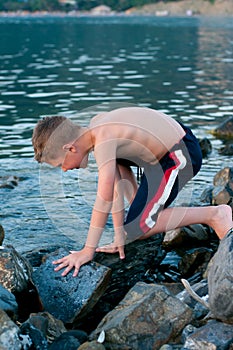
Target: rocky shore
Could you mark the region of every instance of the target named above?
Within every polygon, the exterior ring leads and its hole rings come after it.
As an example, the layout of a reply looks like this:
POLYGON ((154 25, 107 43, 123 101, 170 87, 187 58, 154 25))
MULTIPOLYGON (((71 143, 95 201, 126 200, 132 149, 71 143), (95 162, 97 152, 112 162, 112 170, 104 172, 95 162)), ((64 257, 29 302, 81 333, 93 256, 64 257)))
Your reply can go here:
POLYGON ((132 15, 142 15, 165 16, 227 16, 233 16, 233 4, 232 0, 217 0, 213 1, 205 0, 182 0, 178 1, 161 1, 154 3, 145 5, 141 7, 130 8, 123 12, 117 12, 113 11, 110 7, 104 5, 98 6, 94 8, 89 11, 81 11, 73 10, 69 12, 49 12, 45 11, 39 12, 39 11, 31 13, 26 11, 4 12, 0 12, 0 17, 29 17, 27 16, 36 17, 41 17, 52 16, 61 17, 70 16, 74 17, 85 16, 94 16, 105 15, 110 16, 121 15, 125 16, 132 15))
MULTIPOLYGON (((69 250, 79 248, 71 246, 63 247, 54 245, 46 249, 39 249, 20 254, 10 245, 0 247, 0 350, 93 350, 201 350, 233 350, 233 228, 220 242, 213 230, 206 226, 200 224, 185 227, 156 235, 144 241, 136 241, 126 245, 126 259, 120 260, 118 254, 110 254, 98 253, 92 262, 81 267, 78 277, 73 278, 71 273, 62 278, 61 271, 55 273, 52 261, 68 254, 69 250)), ((201 197, 199 205, 229 204, 233 209, 233 168, 223 168, 214 177, 212 186, 206 188, 201 197)), ((226 138, 228 145, 232 145, 233 127, 233 118, 231 117, 213 131, 216 137, 226 138)), ((0 191, 5 186, 14 192, 14 186, 20 186, 20 178, 11 177, 1 179, 0 191)), ((203 154, 206 158, 211 151, 211 143, 205 139, 200 141, 203 154)), ((0 244, 4 244, 4 229, 0 226, 0 244)))

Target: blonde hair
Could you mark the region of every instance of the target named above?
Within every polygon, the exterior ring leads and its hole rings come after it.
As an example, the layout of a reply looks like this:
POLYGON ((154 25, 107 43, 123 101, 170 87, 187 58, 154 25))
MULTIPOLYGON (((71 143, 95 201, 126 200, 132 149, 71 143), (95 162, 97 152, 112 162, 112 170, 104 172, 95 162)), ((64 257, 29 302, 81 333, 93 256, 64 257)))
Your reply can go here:
POLYGON ((79 137, 80 126, 75 124, 67 118, 62 116, 51 116, 49 117, 45 117, 38 121, 34 129, 32 137, 32 142, 35 156, 33 157, 39 162, 45 162, 50 159, 56 159, 57 155, 62 149, 65 144, 73 142, 79 137))

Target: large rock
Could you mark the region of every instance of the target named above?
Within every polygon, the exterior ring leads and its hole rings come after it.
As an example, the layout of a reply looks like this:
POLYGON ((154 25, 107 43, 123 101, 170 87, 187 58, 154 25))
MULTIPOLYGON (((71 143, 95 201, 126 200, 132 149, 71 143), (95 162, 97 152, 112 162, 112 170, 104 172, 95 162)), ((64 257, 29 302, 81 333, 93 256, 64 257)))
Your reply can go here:
POLYGON ((210 308, 215 317, 221 320, 226 322, 233 323, 233 229, 231 229, 227 235, 222 239, 219 245, 218 249, 213 258, 210 264, 208 271, 208 277, 209 299, 210 308))
POLYGON ((208 350, 212 350, 217 349, 222 350, 229 349, 230 344, 233 342, 233 326, 219 322, 214 319, 205 325, 195 330, 186 340, 184 346, 185 349, 200 350, 204 349, 208 350))
POLYGON ((69 254, 68 250, 62 248, 48 255, 44 263, 37 269, 33 272, 33 280, 39 291, 40 296, 45 309, 55 317, 61 320, 65 323, 75 323, 88 313, 96 303, 107 287, 111 274, 110 269, 94 262, 81 266, 78 276, 74 278, 70 272, 66 277, 61 276, 62 270, 55 272, 53 263, 51 262, 69 254))
POLYGON ((14 323, 4 311, 0 309, 0 349, 3 350, 20 350, 22 349, 22 345, 18 336, 19 330, 18 326, 14 323))
POLYGON ((187 324, 192 320, 192 310, 178 299, 170 294, 166 287, 159 285, 139 282, 131 289, 117 307, 105 316, 96 329, 90 336, 92 340, 97 339, 102 330, 105 332, 105 340, 104 345, 112 350, 117 349, 132 349, 136 350, 147 349, 152 349, 157 350, 166 342, 174 340, 184 327, 187 324))

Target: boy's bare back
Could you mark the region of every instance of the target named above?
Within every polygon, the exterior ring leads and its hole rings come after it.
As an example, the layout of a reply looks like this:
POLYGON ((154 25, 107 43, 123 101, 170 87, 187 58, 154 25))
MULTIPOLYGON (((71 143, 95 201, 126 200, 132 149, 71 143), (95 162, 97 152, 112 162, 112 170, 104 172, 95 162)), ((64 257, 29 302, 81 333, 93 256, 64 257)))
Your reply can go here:
POLYGON ((142 162, 156 163, 160 159, 177 143, 182 139, 185 134, 184 130, 175 120, 164 114, 148 108, 132 107, 118 109, 95 116, 90 123, 90 127, 94 142, 97 159, 102 154, 106 161, 109 157, 116 158, 120 158, 133 159, 138 165, 142 162), (106 156, 107 152, 110 155, 106 156))

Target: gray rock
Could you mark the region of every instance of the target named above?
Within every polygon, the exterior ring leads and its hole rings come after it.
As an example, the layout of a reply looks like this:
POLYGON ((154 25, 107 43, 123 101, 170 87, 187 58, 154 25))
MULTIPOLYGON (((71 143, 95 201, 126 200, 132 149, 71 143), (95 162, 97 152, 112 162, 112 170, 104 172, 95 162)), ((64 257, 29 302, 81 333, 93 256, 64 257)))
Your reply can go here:
POLYGON ((4 311, 0 309, 0 349, 3 350, 21 350, 21 343, 18 335, 19 331, 19 329, 17 326, 9 317, 4 311))
POLYGON ((229 349, 229 345, 233 342, 233 326, 219 322, 215 320, 211 320, 205 325, 197 329, 187 338, 183 348, 190 350, 225 350, 229 349))
POLYGON ((217 251, 214 256, 209 267, 208 272, 208 277, 209 299, 210 309, 216 318, 226 322, 233 323, 233 229, 231 229, 227 235, 221 240, 217 251))
POLYGON ((62 248, 48 255, 46 260, 38 269, 33 272, 33 280, 39 291, 40 296, 45 309, 55 317, 61 320, 65 323, 75 323, 87 314, 92 308, 106 289, 110 276, 110 269, 94 262, 89 263, 81 267, 78 276, 74 278, 71 273, 70 273, 64 277, 61 276, 62 270, 55 272, 53 263, 51 262, 69 254, 68 250, 62 248))
POLYGON ((13 318, 16 318, 18 310, 18 304, 17 304, 15 296, 10 292, 6 289, 0 284, 0 309, 4 310, 7 314, 13 318))
POLYGON ((97 339, 103 329, 105 333, 105 340, 104 344, 107 348, 116 349, 132 349, 136 350, 147 349, 158 349, 164 344, 175 339, 177 335, 181 332, 185 325, 189 323, 192 319, 192 310, 178 299, 170 294, 164 286, 139 282, 131 289, 117 307, 106 315, 100 323, 95 331, 91 334, 90 339, 97 339))

